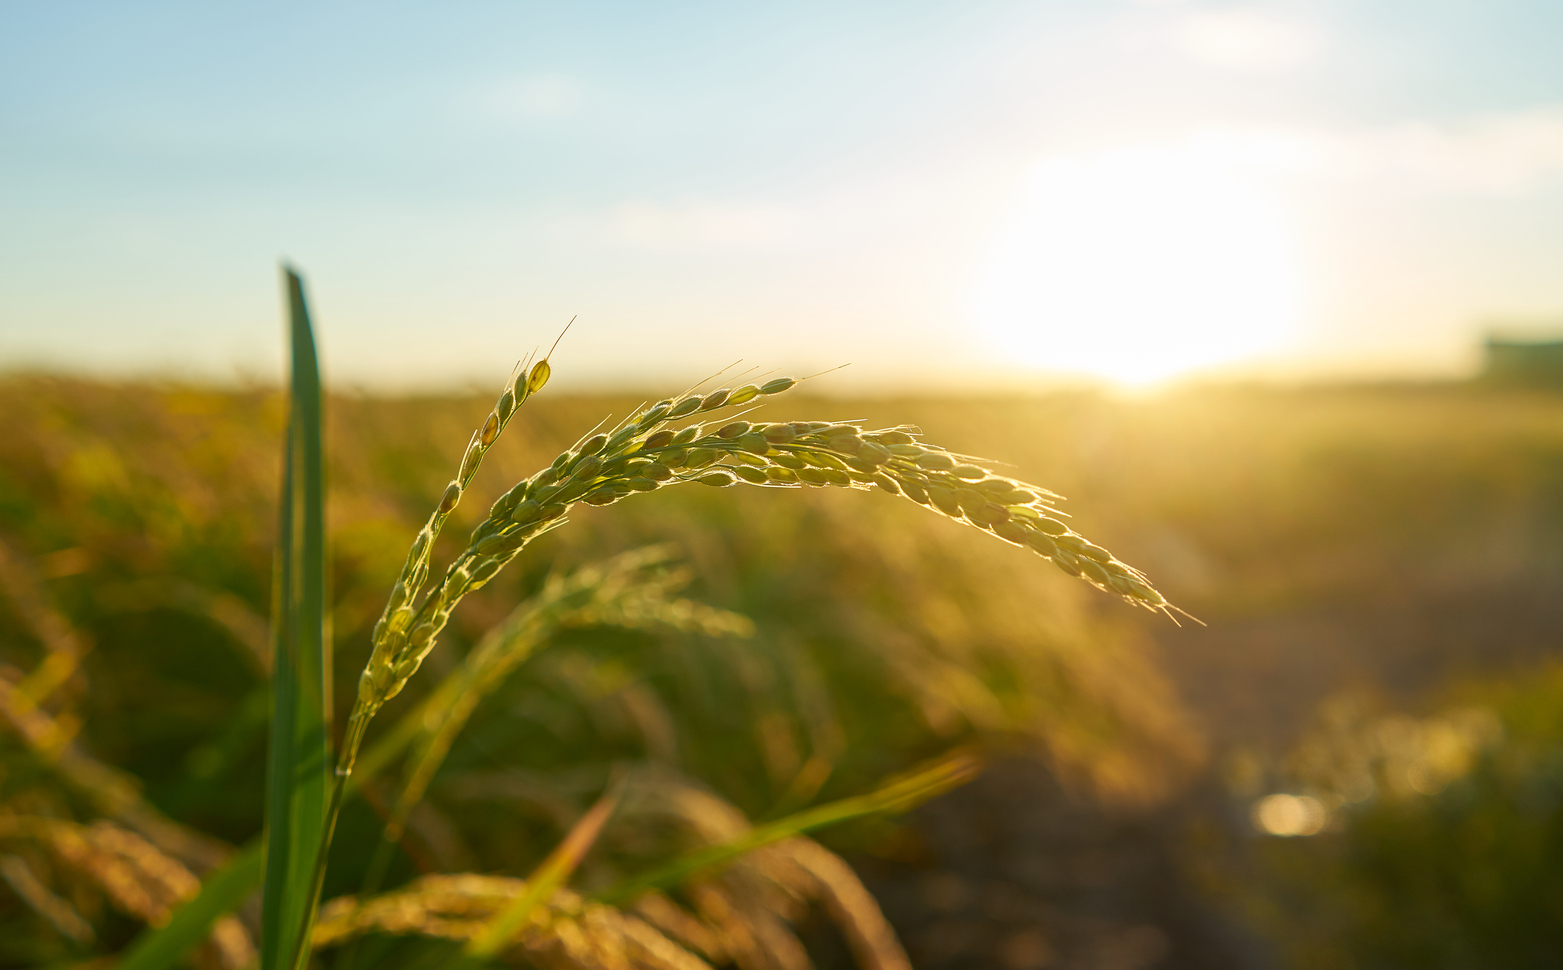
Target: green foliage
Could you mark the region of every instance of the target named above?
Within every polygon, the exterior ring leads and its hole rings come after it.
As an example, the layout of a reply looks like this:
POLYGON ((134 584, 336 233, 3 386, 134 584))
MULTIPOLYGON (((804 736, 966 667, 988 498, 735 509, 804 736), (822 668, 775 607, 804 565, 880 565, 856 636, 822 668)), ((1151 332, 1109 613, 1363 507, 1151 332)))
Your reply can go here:
POLYGON ((327 805, 329 785, 332 700, 329 694, 330 659, 325 632, 325 497, 321 384, 302 280, 291 270, 284 272, 288 295, 292 368, 287 436, 285 440, 272 617, 272 713, 267 776, 267 850, 262 909, 261 970, 290 970, 302 960, 313 919, 319 858, 329 840, 327 805))
MULTIPOLYGON (((564 855, 586 886, 699 884, 703 906, 720 898, 775 946, 775 887, 793 899, 823 893, 865 953, 894 954, 893 938, 848 868, 799 833, 832 822, 912 805, 968 773, 948 770, 864 797, 877 779, 964 740, 1043 745, 1057 763, 1110 790, 1158 788, 1168 759, 1186 761, 1169 698, 1130 645, 1091 627, 1075 595, 1015 567, 971 535, 934 539, 915 551, 894 511, 868 521, 814 495, 791 495, 803 510, 754 516, 745 501, 706 492, 625 520, 634 531, 673 520, 726 585, 704 591, 779 622, 751 646, 733 643, 754 628, 744 617, 672 595, 698 573, 673 567, 664 552, 573 572, 534 570, 474 597, 435 670, 394 701, 368 752, 376 775, 408 756, 401 781, 370 793, 398 801, 388 833, 402 848, 389 877, 403 880, 409 861, 446 870, 493 862, 530 872, 580 817, 616 764, 634 763, 620 823, 564 855), (505 625, 494 607, 541 587, 505 625), (492 642, 473 635, 488 625, 503 634, 492 642), (751 829, 753 815, 778 819, 751 829)), ((97 827, 20 825, 59 843, 85 838, 101 854, 151 839, 132 882, 167 883, 156 905, 130 902, 101 885, 107 904, 160 928, 125 952, 138 967, 164 966, 209 931, 221 965, 245 964, 246 927, 224 915, 259 875, 257 779, 272 679, 270 841, 260 940, 263 966, 288 966, 307 927, 319 846, 332 818, 322 799, 332 682, 352 684, 374 606, 406 549, 407 521, 427 499, 440 448, 409 464, 400 451, 464 406, 446 401, 383 440, 374 437, 398 405, 361 410, 336 426, 334 513, 342 540, 328 568, 323 541, 322 409, 301 283, 288 275, 296 369, 286 425, 277 402, 258 396, 54 385, 62 396, 21 391, 38 422, 5 446, 18 461, 0 483, 15 515, 6 522, 38 553, 75 540, 42 563, 62 604, 97 644, 62 648, 34 629, 45 653, 7 655, 31 673, 4 705, 29 747, 6 764, 72 765, 88 803, 52 805, 97 827), (284 431, 272 651, 261 634, 267 508, 273 501, 267 436, 284 431), (49 740, 87 710, 91 747, 119 754, 148 784, 145 798, 107 766, 49 740), (331 628, 349 656, 331 677, 331 628), (237 853, 199 833, 202 826, 246 847, 237 853), (52 697, 37 684, 48 678, 75 686, 52 697), (326 624, 326 572, 336 592, 326 624)), ((327 895, 351 891, 371 866, 377 823, 351 802, 327 895)), ((54 781, 8 772, 8 812, 56 797, 54 781)), ((568 544, 547 540, 539 561, 578 561, 629 534, 568 544)), ((472 448, 487 449, 516 407, 473 438, 455 488, 464 493, 479 471, 472 448)), ((90 928, 61 953, 122 949, 129 926, 98 939, 90 928)), ((401 569, 410 576, 450 551, 432 538, 401 569)), ((48 923, 50 880, 18 875, 46 888, 26 903, 48 923)), ((705 399, 773 394, 787 388, 774 383, 705 399)), ((531 429, 549 447, 546 413, 531 429)), ((843 447, 874 444, 837 431, 843 447)), ((448 485, 439 516, 457 510, 448 485)))
MULTIPOLYGON (((1264 854, 1271 880, 1271 928, 1286 938, 1300 966, 1538 968, 1552 965, 1563 946, 1563 666, 1553 665, 1512 682, 1466 683, 1452 691, 1458 705, 1423 720, 1394 714, 1360 719, 1350 731, 1333 730, 1337 751, 1369 753, 1356 761, 1370 772, 1371 787, 1355 786, 1348 803, 1327 783, 1311 788, 1328 802, 1340 803, 1330 829, 1316 837, 1268 844, 1264 854)), ((1300 750, 1319 745, 1317 732, 1300 750)))
MULTIPOLYGON (((689 581, 668 594, 752 617, 755 638, 597 622, 560 626, 483 699, 440 763, 388 862, 385 886, 397 886, 420 867, 531 873, 602 790, 615 762, 632 761, 642 773, 578 872, 576 886, 595 892, 742 833, 699 829, 668 809, 674 802, 735 823, 779 818, 873 789, 880 778, 958 743, 1039 753, 1084 788, 1147 800, 1176 787, 1200 749, 1177 698, 1149 657, 1137 614, 1094 607, 1084 591, 1028 556, 885 496, 815 492, 786 496, 685 488, 579 513, 458 610, 426 668, 378 721, 370 751, 395 736, 517 605, 621 551, 670 541, 688 569, 664 562, 649 573, 689 581)), ((1080 498, 1071 521, 1152 572, 1171 597, 1213 625, 1197 635, 1156 628, 1164 659, 1208 721, 1273 738, 1330 687, 1316 672, 1331 658, 1411 691, 1439 681, 1444 671, 1545 650, 1556 640, 1516 606, 1555 595, 1563 521, 1563 401, 1432 389, 1205 390, 1139 403, 1066 395, 985 400, 790 401, 786 416, 864 415, 872 424, 915 421, 934 438, 1014 460, 1016 474, 1080 498), (1310 663, 1289 668, 1275 632, 1296 628, 1310 663), (1443 610, 1466 601, 1481 627, 1445 623, 1443 610), (1362 633, 1350 625, 1385 605, 1403 610, 1362 633), (1266 689, 1260 673, 1279 670, 1285 690, 1266 689)), ((266 741, 267 621, 285 398, 269 391, 112 384, 17 376, 0 381, 0 532, 78 646, 60 649, 7 584, 0 619, 1 680, 17 685, 43 668, 69 670, 24 718, 8 708, 0 739, 0 802, 8 813, 115 825, 207 881, 228 850, 260 835, 266 741), (217 843, 206 857, 159 825, 217 843)), ((1518 949, 1535 936, 1558 855, 1534 812, 1549 751, 1547 718, 1562 707, 1538 685, 1532 702, 1458 699, 1499 710, 1516 760, 1499 752, 1440 794, 1364 804, 1364 828, 1292 842, 1264 841, 1279 866, 1302 866, 1282 911, 1315 939, 1344 940, 1340 911, 1306 901, 1354 899, 1345 872, 1412 934, 1429 921, 1393 907, 1427 886, 1436 931, 1518 949), (1516 888, 1489 911, 1507 931, 1467 929, 1452 886, 1457 871, 1516 888), (1490 793, 1462 804, 1455 794, 1474 778, 1490 793), (1479 850, 1481 818, 1492 822, 1494 848, 1479 850)), ((328 402, 331 624, 338 706, 345 711, 386 591, 491 398, 377 399, 343 396, 328 402)), ((90 942, 76 942, 8 887, 0 887, 0 966, 34 966, 120 952, 146 924, 46 844, 12 833, 2 847, 94 929, 90 942)), ((483 464, 435 553, 447 562, 497 497, 607 413, 627 414, 639 399, 538 396, 483 464)), ((325 896, 356 893, 381 843, 381 818, 364 803, 348 803, 325 896)), ((366 790, 393 805, 423 736, 410 730, 366 790)), ((885 827, 854 823, 831 834, 832 845, 876 850, 892 842, 885 827)), ((382 937, 361 943, 361 966, 416 946, 382 937)), ((1394 928, 1389 916, 1361 924, 1360 947, 1394 928)))

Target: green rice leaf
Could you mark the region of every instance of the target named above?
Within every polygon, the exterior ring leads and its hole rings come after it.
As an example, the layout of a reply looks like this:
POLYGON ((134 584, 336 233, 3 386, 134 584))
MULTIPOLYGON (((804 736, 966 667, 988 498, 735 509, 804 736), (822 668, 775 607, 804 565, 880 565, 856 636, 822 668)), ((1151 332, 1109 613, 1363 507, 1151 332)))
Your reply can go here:
POLYGON ((291 354, 290 409, 285 451, 273 601, 273 714, 267 778, 267 843, 261 942, 261 970, 284 970, 295 957, 312 923, 314 866, 324 835, 329 775, 330 696, 328 642, 325 632, 324 491, 322 449, 322 407, 319 371, 302 280, 293 270, 284 268, 289 304, 291 354))

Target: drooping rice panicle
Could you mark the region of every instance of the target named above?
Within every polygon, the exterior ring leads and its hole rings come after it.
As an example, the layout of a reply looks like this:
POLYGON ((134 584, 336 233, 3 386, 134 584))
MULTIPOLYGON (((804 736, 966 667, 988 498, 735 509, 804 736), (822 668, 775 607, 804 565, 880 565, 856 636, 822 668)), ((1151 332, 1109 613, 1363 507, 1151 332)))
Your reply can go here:
POLYGON ((1141 573, 1076 533, 1055 515, 1056 493, 988 471, 984 462, 920 441, 921 429, 908 426, 865 431, 858 422, 752 423, 744 419, 668 426, 789 390, 799 382, 783 376, 767 382, 655 402, 609 432, 599 432, 561 453, 550 465, 500 496, 435 588, 417 607, 400 600, 362 678, 358 707, 370 713, 401 690, 427 654, 458 601, 490 581, 527 543, 559 525, 574 504, 610 505, 633 494, 688 482, 720 487, 744 483, 770 488, 827 487, 882 490, 908 499, 1042 555, 1064 571, 1139 606, 1166 612, 1174 609, 1141 573))
MULTIPOLYGON (((187 866, 135 832, 101 818, 87 825, 63 819, 0 813, 0 841, 25 840, 47 847, 55 864, 89 879, 116 910, 154 926, 164 924, 178 906, 196 895, 202 883, 187 866)), ((214 923, 204 945, 208 956, 204 963, 228 970, 238 970, 253 965, 258 955, 248 932, 237 918, 225 915, 214 923)))
MULTIPOLYGON (((710 966, 640 919, 586 899, 566 889, 556 889, 543 906, 537 909, 509 944, 509 951, 535 965, 552 970, 708 970, 710 966)), ((423 876, 397 891, 369 899, 341 897, 323 908, 312 942, 318 948, 334 945, 372 931, 469 941, 483 932, 491 919, 527 891, 527 883, 519 879, 464 873, 423 876)))
MULTIPOLYGON (((559 454, 549 466, 519 483, 497 499, 438 583, 422 598, 434 538, 519 403, 546 384, 550 369, 546 357, 517 377, 468 446, 458 473, 415 541, 383 615, 374 630, 371 656, 363 671, 337 764, 337 779, 327 816, 334 821, 368 723, 382 706, 400 692, 425 659, 461 598, 486 584, 531 541, 564 523, 566 514, 577 502, 605 507, 632 495, 690 481, 719 488, 743 483, 772 488, 827 487, 880 490, 906 498, 1040 554, 1062 569, 1134 604, 1170 614, 1173 608, 1142 574, 1071 530, 1053 507, 1056 493, 990 472, 981 461, 920 441, 921 429, 909 426, 865 431, 859 421, 754 423, 729 413, 721 423, 701 419, 792 389, 800 382, 790 377, 665 399, 645 407, 609 431, 597 431, 559 454)), ((316 868, 323 873, 324 844, 316 868)))

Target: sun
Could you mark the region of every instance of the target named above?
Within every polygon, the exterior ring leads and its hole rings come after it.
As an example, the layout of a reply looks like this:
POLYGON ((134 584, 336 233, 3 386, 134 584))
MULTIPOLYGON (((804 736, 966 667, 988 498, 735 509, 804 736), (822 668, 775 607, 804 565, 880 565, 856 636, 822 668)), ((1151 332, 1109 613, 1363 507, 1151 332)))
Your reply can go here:
POLYGON ((1246 360, 1284 345, 1300 317, 1299 273, 1291 233, 1279 205, 1246 173, 1253 154, 1239 146, 1215 142, 1047 159, 1035 169, 1025 203, 977 288, 972 310, 979 329, 1000 360, 1044 371, 1088 375, 1131 386, 1154 383, 1199 369, 1246 360))

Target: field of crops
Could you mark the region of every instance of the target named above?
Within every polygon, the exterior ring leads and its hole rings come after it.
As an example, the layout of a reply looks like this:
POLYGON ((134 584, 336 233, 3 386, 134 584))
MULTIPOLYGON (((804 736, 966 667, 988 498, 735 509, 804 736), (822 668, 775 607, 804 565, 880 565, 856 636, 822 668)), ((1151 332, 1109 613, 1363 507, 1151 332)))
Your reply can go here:
MULTIPOLYGON (((713 967, 895 966, 895 949, 874 946, 878 914, 826 860, 849 859, 919 968, 1449 966, 1481 953, 1495 966, 1541 966, 1563 939, 1563 686, 1554 672, 1563 640, 1563 397, 1446 386, 1203 389, 1128 401, 1081 393, 983 399, 776 397, 752 419, 918 424, 931 442, 1005 463, 1003 473, 1065 494, 1070 526, 1141 570, 1199 624, 1140 609, 1065 575, 1044 559, 883 492, 680 487, 575 511, 460 607, 420 674, 387 707, 369 745, 427 698, 520 602, 623 576, 642 584, 636 599, 599 597, 560 613, 533 650, 472 712, 393 846, 380 845, 413 761, 369 781, 342 815, 324 894, 327 901, 441 872, 526 877, 620 773, 635 780, 570 884, 587 896, 748 826, 875 790, 888 778, 951 755, 990 766, 984 776, 907 814, 871 814, 816 831, 812 842, 667 884, 661 927, 713 967), (1278 792, 1323 813, 1293 839, 1259 833, 1249 810, 1278 792)), ((21 375, 0 381, 0 701, 0 967, 85 965, 122 950, 263 827, 267 728, 268 624, 285 399, 272 390, 110 384, 21 375)), ((387 591, 493 396, 327 400, 329 579, 337 711, 348 710, 387 591)), ((499 496, 611 414, 622 418, 646 397, 540 394, 515 416, 441 538, 435 557, 448 562, 499 496)), ((446 945, 339 906, 320 966, 413 966, 446 945)), ((241 966, 253 948, 255 904, 219 924, 200 966, 241 966)), ((515 952, 543 966, 689 965, 562 962, 557 947, 515 952)))

